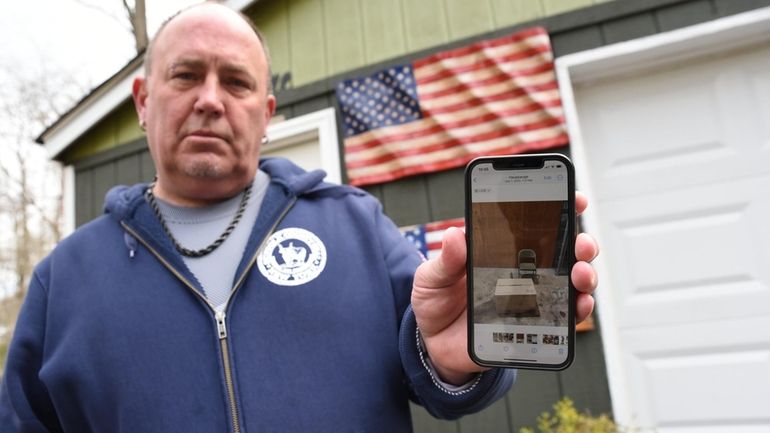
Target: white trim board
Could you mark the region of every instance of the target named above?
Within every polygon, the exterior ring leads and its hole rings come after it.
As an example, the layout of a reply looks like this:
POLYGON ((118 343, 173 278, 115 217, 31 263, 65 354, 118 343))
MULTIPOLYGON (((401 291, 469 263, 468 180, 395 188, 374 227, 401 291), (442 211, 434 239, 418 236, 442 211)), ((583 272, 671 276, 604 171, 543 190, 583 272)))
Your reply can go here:
POLYGON ((54 159, 71 144, 123 103, 130 97, 134 78, 142 74, 143 62, 120 73, 122 77, 114 84, 105 84, 108 88, 101 94, 91 95, 76 108, 76 112, 71 115, 71 120, 63 120, 43 136, 44 146, 50 158, 54 159))
POLYGON ((76 226, 75 222, 76 218, 75 199, 75 170, 73 165, 62 166, 63 174, 62 196, 63 211, 62 238, 74 232, 76 226))
MULTIPOLYGON (((591 197, 592 193, 589 163, 587 159, 574 92, 575 85, 586 85, 596 81, 619 77, 634 72, 678 64, 695 58, 753 45, 770 39, 770 6, 697 25, 556 58, 555 66, 571 143, 571 151, 576 168, 578 187, 591 197)), ((611 397, 615 418, 620 424, 629 425, 633 423, 633 409, 628 396, 633 392, 624 381, 625 376, 621 358, 617 321, 611 306, 614 305, 612 288, 601 288, 596 292, 597 308, 602 319, 602 336, 611 397)), ((589 232, 599 233, 601 216, 589 211, 584 218, 585 226, 589 232)), ((594 264, 603 281, 610 280, 611 271, 599 257, 594 264)))
POLYGON ((320 148, 321 165, 327 173, 325 180, 334 183, 342 183, 341 171, 339 155, 339 147, 336 118, 334 108, 326 108, 316 112, 294 118, 268 126, 267 133, 271 146, 280 147, 289 145, 300 139, 305 139, 309 135, 317 135, 320 148))
POLYGON ((646 69, 683 62, 694 58, 770 40, 770 6, 751 11, 672 31, 597 48, 556 58, 557 78, 567 78, 572 83, 589 83, 595 80, 617 76, 637 71, 640 66, 646 69))

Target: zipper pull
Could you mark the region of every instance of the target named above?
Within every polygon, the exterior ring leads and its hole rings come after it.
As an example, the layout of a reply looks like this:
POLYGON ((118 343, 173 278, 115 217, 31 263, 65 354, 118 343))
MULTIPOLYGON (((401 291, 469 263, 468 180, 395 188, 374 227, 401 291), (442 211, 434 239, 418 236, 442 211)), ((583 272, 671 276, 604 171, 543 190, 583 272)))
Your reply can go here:
POLYGON ((216 316, 218 335, 219 333, 219 339, 227 339, 227 332, 225 320, 225 311, 217 311, 215 315, 216 316))

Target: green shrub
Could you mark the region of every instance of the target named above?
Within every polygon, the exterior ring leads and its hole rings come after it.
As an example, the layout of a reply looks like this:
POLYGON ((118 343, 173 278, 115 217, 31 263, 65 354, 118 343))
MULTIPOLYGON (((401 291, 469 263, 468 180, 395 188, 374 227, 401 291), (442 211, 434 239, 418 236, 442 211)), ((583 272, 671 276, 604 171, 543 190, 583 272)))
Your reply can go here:
POLYGON ((553 405, 553 414, 546 412, 542 413, 537 419, 537 430, 527 427, 521 428, 519 433, 623 433, 624 431, 619 427, 605 414, 595 417, 587 413, 579 413, 576 409, 571 399, 565 397, 553 405))

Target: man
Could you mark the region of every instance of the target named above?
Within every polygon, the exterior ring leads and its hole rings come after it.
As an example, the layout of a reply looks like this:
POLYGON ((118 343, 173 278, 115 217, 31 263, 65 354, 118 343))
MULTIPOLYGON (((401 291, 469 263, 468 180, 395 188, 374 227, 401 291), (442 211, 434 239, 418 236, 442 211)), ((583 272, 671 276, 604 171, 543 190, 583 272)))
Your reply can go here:
MULTIPOLYGON (((513 382, 513 370, 482 369, 468 359, 465 332, 464 236, 460 230, 448 231, 441 259, 423 263, 370 196, 352 187, 322 183, 323 172, 307 173, 281 158, 259 161, 259 149, 276 102, 269 92, 269 61, 259 36, 243 17, 221 5, 206 3, 182 12, 162 27, 148 51, 145 79, 137 78, 132 93, 157 171, 155 183, 116 188, 108 194, 105 214, 64 240, 36 269, 10 350, 0 400, 0 423, 5 431, 42 432, 104 432, 411 431, 408 398, 415 399, 437 417, 452 418, 483 409, 504 394, 513 382)), ((580 261, 573 270, 575 285, 585 292, 578 298, 578 316, 581 320, 591 311, 595 275, 589 264, 580 261)), ((578 258, 591 261, 597 248, 588 236, 578 239, 578 258)))

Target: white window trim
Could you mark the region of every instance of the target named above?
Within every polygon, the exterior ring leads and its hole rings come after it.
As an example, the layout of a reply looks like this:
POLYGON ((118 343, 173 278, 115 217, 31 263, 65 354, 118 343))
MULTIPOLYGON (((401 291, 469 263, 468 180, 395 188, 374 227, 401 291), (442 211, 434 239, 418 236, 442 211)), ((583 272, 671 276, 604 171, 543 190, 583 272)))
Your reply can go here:
MULTIPOLYGON (((570 139, 570 147, 576 169, 577 184, 591 198, 592 192, 590 168, 582 133, 574 93, 574 86, 612 77, 618 77, 642 68, 658 67, 687 61, 698 57, 751 45, 770 40, 770 6, 700 24, 668 32, 602 47, 556 58, 555 66, 570 139)), ((597 308, 602 320, 602 336, 611 397, 615 419, 622 425, 632 425, 634 412, 629 395, 634 392, 624 381, 625 375, 615 313, 612 309, 613 293, 611 286, 596 291, 597 308)), ((588 231, 598 234, 602 218, 595 212, 588 212, 583 219, 588 231)), ((607 268, 600 257, 593 264, 603 280, 608 281, 612 270, 607 268)))
POLYGON ((279 147, 292 144, 298 140, 305 140, 309 134, 316 135, 319 142, 321 162, 322 167, 327 173, 325 180, 334 183, 342 182, 336 117, 334 108, 326 108, 316 112, 294 118, 281 122, 269 125, 267 130, 267 134, 270 141, 270 146, 279 147))
POLYGON ((70 165, 62 166, 63 174, 62 197, 63 208, 62 237, 64 237, 74 232, 75 228, 76 213, 75 204, 75 171, 74 166, 70 165))

